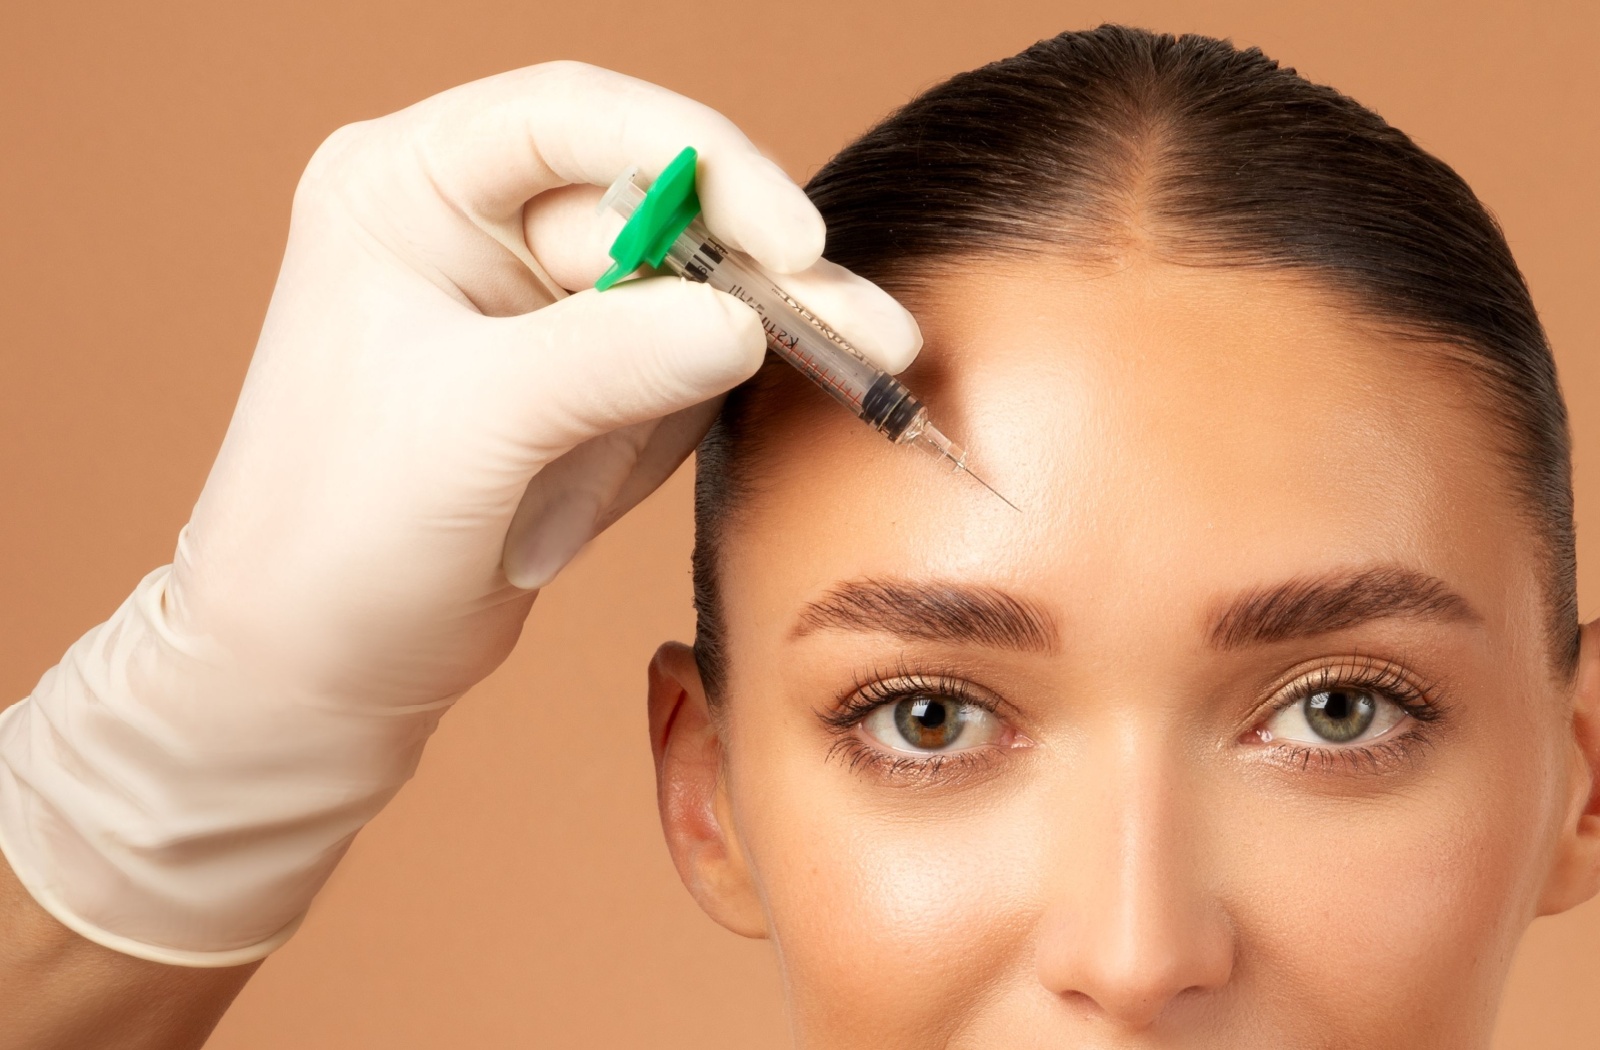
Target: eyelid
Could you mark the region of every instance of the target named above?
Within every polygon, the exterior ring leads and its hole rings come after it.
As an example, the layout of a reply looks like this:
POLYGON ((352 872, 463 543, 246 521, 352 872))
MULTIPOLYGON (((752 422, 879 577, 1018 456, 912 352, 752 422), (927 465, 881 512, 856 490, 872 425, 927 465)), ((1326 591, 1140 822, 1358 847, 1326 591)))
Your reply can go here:
POLYGON ((835 698, 829 707, 817 713, 825 725, 836 731, 847 731, 862 722, 872 711, 909 693, 924 692, 947 696, 956 701, 985 709, 1014 727, 1016 721, 1006 712, 1012 706, 992 691, 976 684, 967 676, 949 669, 931 670, 914 670, 902 663, 893 671, 875 671, 865 676, 858 676, 850 690, 835 698))
POLYGON ((1325 656, 1302 662, 1279 676, 1268 688, 1266 699, 1248 716, 1247 731, 1259 725, 1269 717, 1301 701, 1316 691, 1336 685, 1354 685, 1379 691, 1394 701, 1409 715, 1421 721, 1431 721, 1444 714, 1444 706, 1438 695, 1438 683, 1418 677, 1399 661, 1358 652, 1333 657, 1325 656))
POLYGON ((1450 714, 1441 681, 1421 678, 1403 660, 1356 653, 1301 662, 1275 680, 1265 701, 1257 706, 1241 739, 1255 744, 1261 758, 1299 775, 1333 776, 1332 784, 1352 775, 1385 775, 1404 772, 1436 742, 1432 723, 1450 714), (1403 712, 1402 718, 1379 737, 1347 743, 1314 743, 1287 738, 1256 742, 1261 729, 1317 691, 1338 685, 1351 686, 1380 692, 1403 712))
POLYGON ((894 673, 877 673, 857 678, 854 686, 816 714, 837 739, 828 751, 829 759, 840 759, 854 772, 870 773, 883 784, 906 788, 951 789, 985 778, 1001 768, 1000 758, 1009 749, 1006 745, 985 744, 948 751, 937 751, 924 754, 889 749, 885 744, 868 741, 865 723, 872 714, 914 693, 932 693, 985 711, 1001 722, 1003 731, 1018 735, 1016 746, 1025 746, 1014 721, 1004 710, 1013 707, 999 695, 973 682, 969 676, 948 671, 915 671, 902 664, 894 673))

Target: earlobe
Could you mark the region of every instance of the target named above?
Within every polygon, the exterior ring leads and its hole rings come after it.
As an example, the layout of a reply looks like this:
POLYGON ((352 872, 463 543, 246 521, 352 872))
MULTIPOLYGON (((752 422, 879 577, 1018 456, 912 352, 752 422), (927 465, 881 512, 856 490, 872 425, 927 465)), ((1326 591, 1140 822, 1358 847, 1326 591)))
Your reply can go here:
POLYGON ((682 881, 706 913, 726 928, 749 938, 766 936, 764 918, 749 867, 732 825, 722 768, 722 743, 691 648, 673 641, 660 646, 649 666, 649 729, 656 770, 659 811, 668 848, 682 881))
POLYGON ((1549 915, 1565 911, 1586 901, 1600 891, 1600 619, 1583 626, 1572 700, 1572 761, 1568 808, 1552 868, 1539 903, 1539 915, 1549 915))

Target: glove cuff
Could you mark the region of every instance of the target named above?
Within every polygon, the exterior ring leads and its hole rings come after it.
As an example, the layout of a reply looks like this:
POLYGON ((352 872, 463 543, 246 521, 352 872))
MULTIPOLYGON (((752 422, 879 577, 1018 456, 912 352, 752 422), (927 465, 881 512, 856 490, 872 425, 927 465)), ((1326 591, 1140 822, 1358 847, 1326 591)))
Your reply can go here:
POLYGON ((178 966, 232 966, 260 959, 287 940, 360 827, 380 809, 414 771, 424 743, 448 703, 383 711, 345 707, 325 697, 296 695, 241 674, 198 641, 176 637, 166 621, 163 601, 168 568, 149 574, 113 616, 76 642, 30 697, 0 714, 0 846, 24 888, 56 919, 88 939, 124 954, 178 966))
MULTIPOLYGON (((162 964, 195 968, 219 968, 243 965, 260 960, 285 943, 296 932, 304 918, 303 912, 282 929, 259 943, 235 949, 216 951, 194 951, 145 943, 102 928, 81 917, 52 890, 46 875, 27 862, 33 852, 11 843, 7 831, 8 820, 0 820, 0 852, 10 864, 19 882, 41 908, 66 927, 85 939, 122 954, 162 964)), ((0 765, 0 805, 10 809, 14 783, 7 768, 0 765)), ((0 711, 0 740, 6 735, 6 721, 23 707, 24 702, 0 711)))

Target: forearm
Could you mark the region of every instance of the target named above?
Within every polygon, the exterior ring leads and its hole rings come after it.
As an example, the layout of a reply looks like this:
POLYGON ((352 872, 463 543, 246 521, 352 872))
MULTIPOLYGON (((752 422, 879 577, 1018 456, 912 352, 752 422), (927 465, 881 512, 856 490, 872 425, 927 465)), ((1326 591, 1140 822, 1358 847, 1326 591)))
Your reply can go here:
POLYGON ((0 1050, 179 1050, 200 1047, 259 963, 221 969, 173 967, 132 958, 90 942, 67 929, 36 904, 15 877, 8 863, 0 856, 0 1050))

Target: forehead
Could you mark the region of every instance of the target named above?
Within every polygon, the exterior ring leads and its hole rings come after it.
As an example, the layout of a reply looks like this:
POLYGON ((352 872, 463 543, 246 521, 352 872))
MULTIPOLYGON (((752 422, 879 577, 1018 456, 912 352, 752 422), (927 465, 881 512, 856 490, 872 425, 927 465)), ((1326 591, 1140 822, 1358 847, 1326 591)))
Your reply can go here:
POLYGON ((785 624, 796 607, 838 581, 864 576, 956 579, 1017 589, 1060 610, 1068 624, 1091 605, 1102 618, 1118 608, 1181 626, 1200 621, 1200 608, 1219 592, 1321 570, 1381 563, 1408 565, 1450 581, 1483 609, 1532 600, 1535 562, 1486 423, 1462 371, 1442 366, 1440 352, 1381 333, 1315 286, 1286 273, 1185 267, 1142 261, 1110 273, 1029 261, 981 263, 942 279, 910 304, 923 327, 927 349, 905 378, 945 432, 968 448, 972 468, 1022 509, 1016 512, 972 482, 909 449, 893 447, 813 391, 796 388, 766 420, 753 495, 721 554, 731 636, 756 623, 785 624))

